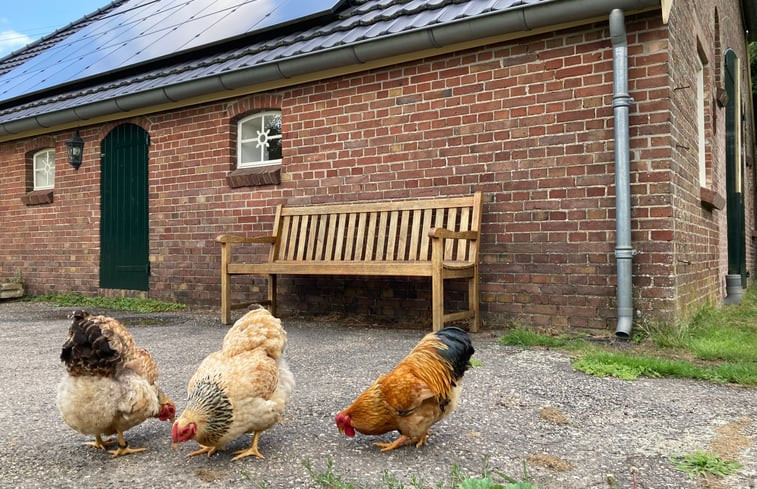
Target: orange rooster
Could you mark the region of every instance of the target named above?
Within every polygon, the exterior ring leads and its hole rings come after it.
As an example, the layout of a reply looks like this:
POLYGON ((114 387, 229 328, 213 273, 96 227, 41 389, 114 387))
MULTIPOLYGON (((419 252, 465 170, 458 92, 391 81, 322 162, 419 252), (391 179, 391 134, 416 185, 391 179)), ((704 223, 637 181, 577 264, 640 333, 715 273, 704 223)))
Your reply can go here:
POLYGON ((129 448, 123 434, 126 430, 138 425, 150 417, 173 421, 176 405, 157 387, 158 369, 149 352, 136 346, 135 341, 122 323, 113 318, 76 311, 60 356, 67 370, 57 389, 56 403, 63 420, 72 428, 82 433, 95 436, 95 441, 86 444, 101 449, 106 449, 111 440, 104 441, 101 436, 116 434, 118 448, 109 452, 113 457, 144 451, 144 448, 129 448))
POLYGON ((203 360, 188 384, 188 405, 174 424, 172 431, 173 445, 193 439, 200 444, 200 448, 187 456, 192 456, 204 453, 211 455, 245 433, 254 433, 250 448, 235 452, 234 461, 251 455, 264 458, 258 449, 258 440, 261 432, 270 428, 280 421, 295 384, 294 379, 283 356, 287 343, 287 336, 279 319, 271 315, 267 310, 260 308, 247 313, 232 326, 226 334, 220 351, 213 352, 203 360))
POLYGON ((339 431, 350 437, 354 437, 356 431, 368 435, 377 435, 396 430, 401 434, 393 443, 375 443, 384 451, 389 451, 404 445, 413 444, 419 447, 425 444, 431 426, 451 413, 456 408, 461 388, 461 382, 474 350, 469 336, 464 330, 454 327, 448 327, 426 335, 410 353, 388 375, 382 375, 348 407, 337 414, 335 420, 339 431))

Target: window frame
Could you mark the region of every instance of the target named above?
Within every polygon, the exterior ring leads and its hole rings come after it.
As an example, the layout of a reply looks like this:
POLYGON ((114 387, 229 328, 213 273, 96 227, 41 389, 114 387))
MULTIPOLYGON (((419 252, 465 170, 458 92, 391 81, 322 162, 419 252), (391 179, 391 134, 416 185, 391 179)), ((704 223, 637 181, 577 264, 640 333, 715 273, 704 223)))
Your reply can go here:
POLYGON ((32 187, 34 191, 54 189, 55 185, 56 162, 55 155, 55 149, 52 147, 48 147, 35 152, 32 156, 32 187), (51 165, 51 169, 46 169, 38 170, 38 158, 44 154, 46 157, 45 165, 51 165), (43 171, 47 173, 49 182, 44 185, 38 183, 38 175, 39 171, 43 171), (50 179, 50 173, 52 174, 50 179))
POLYGON ((237 169, 256 168, 271 166, 280 166, 282 162, 282 158, 272 159, 263 159, 265 148, 261 147, 263 143, 268 144, 268 140, 278 140, 280 147, 283 145, 283 130, 278 134, 271 136, 266 135, 265 140, 261 141, 261 131, 257 131, 257 137, 245 139, 243 137, 243 126, 253 120, 261 118, 260 127, 265 127, 266 117, 278 116, 281 125, 281 110, 266 110, 256 112, 245 117, 239 120, 237 124, 237 169), (256 149, 260 147, 261 155, 261 159, 257 161, 243 161, 243 144, 253 143, 257 141, 256 149))

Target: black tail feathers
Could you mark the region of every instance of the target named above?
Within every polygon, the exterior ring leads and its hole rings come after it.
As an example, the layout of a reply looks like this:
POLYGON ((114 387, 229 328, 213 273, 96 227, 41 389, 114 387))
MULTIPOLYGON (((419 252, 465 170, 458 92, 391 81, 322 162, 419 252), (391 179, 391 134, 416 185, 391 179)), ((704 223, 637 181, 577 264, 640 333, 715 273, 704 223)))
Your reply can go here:
POLYGON ((461 378, 468 367, 470 358, 475 353, 470 337, 466 331, 456 327, 445 327, 434 334, 447 346, 447 350, 438 350, 438 353, 452 365, 454 372, 455 378, 461 378))
POLYGON ((70 373, 81 375, 111 375, 115 373, 117 366, 122 360, 121 353, 111 348, 108 339, 103 335, 102 330, 96 322, 90 319, 90 314, 82 311, 77 311, 72 314, 73 321, 69 329, 69 337, 63 345, 60 357, 70 373))

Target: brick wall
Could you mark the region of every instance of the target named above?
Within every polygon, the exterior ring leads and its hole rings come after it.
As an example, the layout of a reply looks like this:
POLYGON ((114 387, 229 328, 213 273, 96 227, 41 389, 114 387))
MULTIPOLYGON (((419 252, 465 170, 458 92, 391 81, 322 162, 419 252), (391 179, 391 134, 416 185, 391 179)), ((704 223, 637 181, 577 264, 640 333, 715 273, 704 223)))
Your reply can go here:
MULTIPOLYGON (((39 137, 0 145, 0 214, 13 231, 0 235, 3 276, 21 271, 31 294, 69 290, 87 294, 130 294, 218 307, 220 250, 213 238, 224 232, 264 234, 270 230, 275 205, 285 200, 298 204, 369 199, 396 199, 486 192, 481 253, 481 307, 485 327, 499 327, 514 320, 536 328, 613 330, 615 321, 614 188, 612 85, 612 51, 606 22, 592 25, 236 99, 132 119, 150 133, 150 255, 152 271, 149 294, 98 290, 99 230, 99 143, 116 123, 82 128, 86 158, 78 173, 62 162, 68 132, 48 135, 59 153, 54 204, 25 207, 20 200, 25 191, 22 154, 43 145, 39 137), (226 180, 235 159, 235 121, 248 113, 269 108, 282 108, 284 156, 281 184, 230 189, 226 180)), ((700 209, 697 186, 691 183, 691 153, 681 147, 691 128, 673 123, 689 110, 676 94, 677 72, 669 73, 671 42, 657 13, 628 18, 631 114, 633 242, 639 253, 633 264, 635 307, 649 317, 673 317, 695 301, 716 296, 722 265, 719 217, 700 209), (682 259, 696 263, 685 269, 682 259)), ((430 322, 430 285, 426 280, 346 277, 300 277, 281 280, 280 303, 286 313, 333 313, 367 314, 403 322, 430 322)), ((263 299, 263 282, 247 277, 234 280, 234 301, 263 299)), ((463 289, 454 284, 450 302, 465 300, 463 289)), ((719 165, 719 148, 712 148, 713 167, 719 165)))

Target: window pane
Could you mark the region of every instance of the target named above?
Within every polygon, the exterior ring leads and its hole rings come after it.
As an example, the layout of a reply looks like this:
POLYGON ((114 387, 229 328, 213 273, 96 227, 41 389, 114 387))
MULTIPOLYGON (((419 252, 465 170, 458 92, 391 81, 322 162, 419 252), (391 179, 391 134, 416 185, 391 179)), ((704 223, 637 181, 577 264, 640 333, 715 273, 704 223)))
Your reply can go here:
POLYGON ((242 130, 241 132, 243 140, 257 139, 259 130, 260 132, 262 124, 261 118, 257 117, 246 121, 242 124, 242 130))
POLYGON ((268 135, 269 137, 281 134, 281 117, 279 113, 274 115, 270 115, 265 118, 265 126, 268 131, 268 135))
POLYGON ((261 153, 260 148, 257 148, 257 141, 246 143, 242 143, 241 146, 242 151, 240 163, 253 163, 261 161, 261 153))
POLYGON ((55 171, 54 150, 52 149, 48 149, 39 152, 34 155, 34 189, 44 189, 53 188, 54 184, 55 171))
POLYGON ((268 139, 269 145, 266 152, 265 160, 276 160, 282 158, 282 151, 281 138, 277 139, 268 139))

